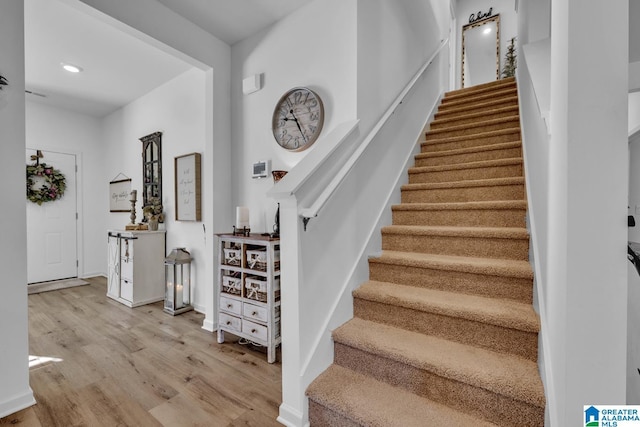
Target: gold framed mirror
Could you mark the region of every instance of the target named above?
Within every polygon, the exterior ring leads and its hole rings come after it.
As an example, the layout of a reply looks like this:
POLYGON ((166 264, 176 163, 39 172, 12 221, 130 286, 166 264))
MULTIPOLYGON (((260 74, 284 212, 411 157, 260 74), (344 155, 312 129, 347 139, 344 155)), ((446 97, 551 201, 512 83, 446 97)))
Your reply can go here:
POLYGON ((500 78, 500 69, 499 65, 500 59, 500 18, 498 14, 485 19, 464 25, 462 29, 462 49, 461 72, 461 88, 468 87, 496 80, 500 78))

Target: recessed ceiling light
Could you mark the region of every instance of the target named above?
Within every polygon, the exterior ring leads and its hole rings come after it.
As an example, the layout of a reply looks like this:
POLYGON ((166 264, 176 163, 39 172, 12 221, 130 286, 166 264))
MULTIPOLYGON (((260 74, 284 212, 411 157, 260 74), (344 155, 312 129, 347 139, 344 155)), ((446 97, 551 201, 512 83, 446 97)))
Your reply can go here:
POLYGON ((73 73, 78 73, 84 70, 80 67, 79 66, 67 63, 61 63, 61 66, 67 71, 73 73))

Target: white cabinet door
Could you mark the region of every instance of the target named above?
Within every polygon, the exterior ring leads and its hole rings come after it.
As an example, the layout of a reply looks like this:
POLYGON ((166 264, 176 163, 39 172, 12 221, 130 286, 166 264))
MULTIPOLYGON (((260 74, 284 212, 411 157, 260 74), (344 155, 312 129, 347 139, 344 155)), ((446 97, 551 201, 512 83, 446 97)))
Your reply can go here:
POLYGON ((120 249, 119 245, 120 239, 116 236, 109 235, 108 240, 108 286, 107 295, 114 297, 118 297, 120 292, 120 249))

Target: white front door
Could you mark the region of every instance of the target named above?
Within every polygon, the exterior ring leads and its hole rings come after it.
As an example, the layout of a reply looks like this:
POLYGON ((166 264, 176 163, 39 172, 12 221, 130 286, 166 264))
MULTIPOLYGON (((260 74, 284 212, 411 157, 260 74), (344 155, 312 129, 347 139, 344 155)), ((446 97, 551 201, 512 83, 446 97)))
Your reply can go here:
MULTIPOLYGON (((65 176, 66 189, 62 198, 39 205, 27 200, 27 255, 28 283, 34 283, 74 277, 78 275, 77 259, 76 200, 76 155, 70 154, 42 151, 43 157, 39 161, 58 170, 65 176)), ((26 149, 26 164, 32 164, 31 156, 36 154, 36 150, 26 149)))

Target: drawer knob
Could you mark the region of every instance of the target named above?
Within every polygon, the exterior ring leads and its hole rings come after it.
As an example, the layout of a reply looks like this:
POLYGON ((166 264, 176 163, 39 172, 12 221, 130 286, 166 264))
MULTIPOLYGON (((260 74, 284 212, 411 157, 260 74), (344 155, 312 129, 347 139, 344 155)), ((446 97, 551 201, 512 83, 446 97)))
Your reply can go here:
POLYGON ((258 313, 255 311, 253 312, 252 313, 253 316, 257 316, 258 313))
POLYGON ((231 325, 231 321, 227 321, 226 323, 227 325, 231 325))
POLYGON ((256 329, 252 329, 251 332, 252 333, 254 334, 258 331, 256 329))
POLYGON ((229 309, 233 307, 233 305, 231 304, 227 304, 227 308, 229 308, 229 309))

